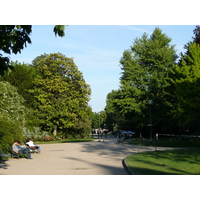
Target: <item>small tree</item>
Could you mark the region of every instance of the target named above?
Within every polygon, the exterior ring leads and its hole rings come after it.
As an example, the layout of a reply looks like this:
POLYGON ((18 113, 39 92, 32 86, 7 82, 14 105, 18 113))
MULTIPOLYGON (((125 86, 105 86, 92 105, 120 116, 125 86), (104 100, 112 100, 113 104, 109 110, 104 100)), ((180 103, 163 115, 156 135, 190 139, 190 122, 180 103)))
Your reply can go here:
POLYGON ((22 96, 18 94, 17 89, 9 83, 4 81, 1 81, 0 84, 0 114, 9 120, 15 122, 22 128, 25 124, 25 119, 26 107, 22 104, 24 104, 24 100, 22 96))

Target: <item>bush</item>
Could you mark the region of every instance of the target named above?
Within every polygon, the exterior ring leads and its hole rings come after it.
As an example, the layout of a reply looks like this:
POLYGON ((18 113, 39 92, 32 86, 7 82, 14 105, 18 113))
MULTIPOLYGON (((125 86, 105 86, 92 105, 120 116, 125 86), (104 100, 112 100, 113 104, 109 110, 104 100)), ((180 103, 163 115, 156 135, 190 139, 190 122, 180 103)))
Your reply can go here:
POLYGON ((7 117, 6 119, 5 116, 0 116, 0 147, 3 151, 7 153, 9 149, 9 148, 14 142, 14 140, 18 140, 22 141, 22 131, 19 124, 17 124, 17 122, 10 121, 7 117))
POLYGON ((53 137, 49 136, 48 132, 41 130, 41 128, 39 127, 33 127, 32 130, 29 129, 25 127, 23 129, 23 135, 24 141, 28 138, 33 138, 35 142, 36 141, 41 141, 39 142, 46 141, 52 141, 53 139, 53 137))
POLYGON ((24 100, 22 96, 18 94, 17 89, 17 88, 13 86, 9 83, 8 82, 0 81, 0 111, 1 115, 5 117, 11 121, 15 121, 22 127, 23 127, 26 121, 25 119, 25 115, 27 111, 26 107, 24 105, 24 100))

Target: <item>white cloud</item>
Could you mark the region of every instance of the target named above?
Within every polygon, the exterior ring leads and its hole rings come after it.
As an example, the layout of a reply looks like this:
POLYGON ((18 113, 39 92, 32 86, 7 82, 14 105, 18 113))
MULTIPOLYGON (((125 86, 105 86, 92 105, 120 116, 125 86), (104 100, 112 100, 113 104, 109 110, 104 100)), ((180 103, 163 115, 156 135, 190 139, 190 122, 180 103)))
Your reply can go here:
POLYGON ((129 25, 125 25, 125 27, 135 31, 143 32, 144 33, 145 32, 151 34, 152 34, 152 31, 150 31, 140 28, 133 26, 129 25))

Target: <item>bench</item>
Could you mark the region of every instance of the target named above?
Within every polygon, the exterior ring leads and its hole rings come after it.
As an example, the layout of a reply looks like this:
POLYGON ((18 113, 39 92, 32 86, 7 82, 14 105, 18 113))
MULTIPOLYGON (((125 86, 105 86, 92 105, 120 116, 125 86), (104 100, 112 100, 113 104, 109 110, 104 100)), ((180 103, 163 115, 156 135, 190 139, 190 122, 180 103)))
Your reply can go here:
POLYGON ((15 150, 14 152, 11 146, 10 149, 10 153, 12 158, 18 158, 19 159, 20 158, 20 154, 15 152, 15 150))

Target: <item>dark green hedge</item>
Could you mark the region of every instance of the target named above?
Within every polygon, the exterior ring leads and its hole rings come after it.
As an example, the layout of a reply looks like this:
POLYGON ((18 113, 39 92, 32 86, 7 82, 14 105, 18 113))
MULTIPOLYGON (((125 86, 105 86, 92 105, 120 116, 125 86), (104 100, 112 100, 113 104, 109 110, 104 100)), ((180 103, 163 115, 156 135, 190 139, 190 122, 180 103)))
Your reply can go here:
POLYGON ((14 140, 18 140, 22 141, 22 131, 17 123, 9 120, 2 116, 0 116, 0 149, 2 149, 5 153, 9 151, 9 147, 13 144, 14 140))

